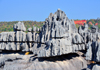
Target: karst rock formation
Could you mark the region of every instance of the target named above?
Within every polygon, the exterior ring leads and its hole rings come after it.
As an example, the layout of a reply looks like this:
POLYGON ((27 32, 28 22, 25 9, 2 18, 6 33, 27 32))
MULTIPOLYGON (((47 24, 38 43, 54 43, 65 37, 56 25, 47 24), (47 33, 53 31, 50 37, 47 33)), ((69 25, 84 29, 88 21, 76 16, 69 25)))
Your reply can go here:
MULTIPOLYGON (((36 55, 36 59, 39 58, 39 59, 46 58, 46 59, 51 58, 55 58, 59 56, 66 55, 67 57, 67 54, 76 53, 80 51, 80 52, 85 51, 85 53, 83 53, 85 58, 84 58, 81 56, 78 57, 73 59, 72 57, 72 59, 68 61, 66 60, 57 63, 58 62, 47 62, 43 61, 41 62, 34 59, 28 58, 28 54, 27 56, 25 55, 4 55, 6 56, 2 55, 0 57, 0 66, 4 65, 4 69, 7 70, 7 69, 12 70, 13 65, 17 64, 17 66, 21 68, 20 69, 24 70, 24 66, 22 64, 22 66, 20 65, 18 66, 18 63, 19 63, 20 64, 20 61, 17 63, 13 62, 14 63, 6 63, 6 61, 10 60, 14 60, 18 58, 25 60, 26 56, 29 60, 28 59, 29 63, 31 62, 35 62, 30 65, 32 66, 28 65, 32 68, 25 69, 28 70, 32 70, 30 69, 37 70, 56 70, 79 70, 83 69, 90 70, 100 70, 99 61, 100 63, 100 34, 97 26, 93 25, 90 30, 87 24, 85 22, 84 26, 81 26, 77 29, 75 25, 74 20, 70 20, 62 10, 58 9, 54 14, 50 13, 49 17, 45 19, 45 22, 44 22, 42 27, 40 28, 35 27, 34 24, 32 28, 28 28, 28 32, 26 34, 26 29, 23 22, 19 22, 13 25, 14 32, 4 32, 0 33, 0 50, 3 51, 17 51, 28 52, 32 52, 32 54, 36 55), (95 63, 92 67, 88 68, 86 61, 94 61, 95 63), (60 69, 59 65, 56 64, 61 64, 62 62, 62 64, 61 68, 65 68, 66 69, 60 69), (51 65, 52 69, 51 69, 49 65, 48 67, 47 64, 51 65), (74 68, 71 64, 73 64, 74 62, 74 68), (53 65, 56 66, 54 69, 53 65), (68 63, 70 63, 69 66, 67 64, 68 63), (77 67, 80 65, 80 66, 78 69, 77 67), (64 61, 65 63, 66 65, 64 65, 64 61), (9 65, 13 64, 12 65, 12 66, 9 65), (39 68, 37 66, 38 64, 39 68), (73 67, 72 69, 70 67, 73 67), (75 60, 76 62, 73 61, 75 60), (44 68, 43 66, 44 64, 44 68), (76 68, 75 66, 76 64, 76 68), (67 68, 69 67, 69 69, 67 68), (79 60, 81 61, 78 61, 79 60)), ((21 63, 25 63, 26 62, 21 62, 21 63)), ((3 53, 2 51, 1 54, 3 53)), ((15 68, 17 70, 16 67, 15 68)))

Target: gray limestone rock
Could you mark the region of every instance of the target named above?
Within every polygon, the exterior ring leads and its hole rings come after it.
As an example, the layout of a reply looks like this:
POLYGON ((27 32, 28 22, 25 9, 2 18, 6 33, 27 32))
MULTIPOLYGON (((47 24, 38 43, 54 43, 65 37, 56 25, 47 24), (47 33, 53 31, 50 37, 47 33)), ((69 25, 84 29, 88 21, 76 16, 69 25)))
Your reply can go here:
POLYGON ((6 50, 17 50, 17 49, 14 43, 12 42, 8 42, 6 45, 6 50))
POLYGON ((87 47, 86 58, 86 60, 92 60, 92 49, 91 42, 88 42, 87 47))
POLYGON ((32 30, 32 28, 28 28, 28 32, 31 32, 32 30))
POLYGON ((18 41, 22 42, 20 41, 26 41, 26 33, 22 31, 16 31, 15 36, 15 41, 20 42, 18 41))
MULTIPOLYGON (((12 70, 10 69, 19 70, 17 69, 21 70, 21 69, 23 70, 23 68, 27 70, 29 69, 30 70, 34 69, 35 70, 71 70, 80 70, 86 67, 86 63, 84 60, 84 59, 79 58, 71 60, 67 63, 66 62, 68 61, 62 62, 64 61, 58 62, 60 61, 54 62, 45 62, 47 61, 39 62, 37 59, 37 58, 44 57, 42 58, 48 57, 52 57, 64 55, 64 54, 75 53, 79 51, 82 52, 85 50, 86 52, 85 57, 86 55, 85 59, 90 61, 94 61, 99 63, 100 61, 100 34, 98 30, 98 27, 94 25, 89 29, 87 28, 89 27, 88 24, 84 23, 84 26, 81 26, 77 29, 74 23, 74 20, 69 20, 65 13, 59 9, 53 14, 51 13, 48 18, 45 19, 45 22, 44 22, 42 27, 40 28, 36 28, 38 27, 33 26, 33 28, 28 28, 28 33, 25 33, 26 29, 23 22, 19 22, 15 24, 14 25, 14 32, 4 32, 0 33, 0 50, 7 51, 17 51, 19 50, 25 52, 33 52, 34 55, 36 55, 38 56, 35 56, 37 61, 38 62, 34 62, 35 60, 35 58, 33 59, 33 63, 30 63, 26 65, 22 65, 21 63, 25 62, 23 63, 29 62, 29 60, 25 61, 23 56, 23 59, 17 62, 17 59, 14 63, 13 60, 16 59, 17 57, 10 56, 2 57, 0 55, 0 66, 4 65, 5 63, 7 64, 4 66, 4 70, 8 70, 6 69, 12 70), (9 60, 11 60, 13 61, 11 62, 5 62, 9 60), (29 67, 27 69, 27 66, 31 66, 29 67)), ((99 68, 100 66, 96 64, 96 65, 93 66, 92 70, 99 70, 99 68)), ((0 54, 2 53, 4 52, 0 52, 0 54)), ((32 62, 31 59, 30 61, 32 62)))
POLYGON ((19 22, 15 24, 14 23, 13 29, 14 27, 14 31, 26 31, 26 29, 23 22, 19 22))
POLYGON ((29 47, 31 46, 28 47, 28 45, 31 45, 26 43, 21 43, 20 48, 21 46, 22 51, 30 51, 29 47))
POLYGON ((15 57, 20 55, 13 56, 15 55, 10 55, 5 57, 9 57, 7 58, 3 61, 0 61, 1 66, 3 64, 5 64, 3 68, 3 70, 81 70, 87 67, 86 62, 82 57, 77 57, 70 60, 66 60, 53 62, 49 61, 41 61, 43 62, 38 61, 34 60, 36 61, 31 61, 29 64, 29 60, 26 60, 32 57, 31 56, 29 57, 25 55, 21 56, 23 58, 21 59, 17 59, 16 61, 16 58, 21 58, 19 57, 15 57), (7 61, 9 60, 14 60, 12 61, 7 61))
POLYGON ((84 26, 81 26, 77 29, 74 23, 74 20, 69 20, 65 13, 61 10, 59 9, 53 14, 51 13, 47 19, 46 17, 44 24, 43 22, 43 26, 40 29, 33 26, 33 28, 28 28, 28 33, 25 33, 26 29, 23 22, 19 22, 15 24, 14 25, 14 32, 4 32, 0 33, 0 50, 10 50, 17 51, 15 50, 28 51, 33 52, 33 54, 37 54, 38 57, 46 57, 59 56, 65 54, 74 53, 78 51, 88 50, 86 52, 86 60, 93 60, 97 62, 100 62, 100 55, 99 57, 100 51, 100 33, 98 31, 98 27, 94 25, 93 25, 89 31, 88 26, 89 28, 88 24, 85 23, 84 26))
POLYGON ((8 41, 8 34, 5 32, 3 32, 2 35, 2 41, 6 41, 4 42, 8 41))
POLYGON ((39 32, 39 28, 37 28, 36 31, 39 32))
POLYGON ((36 28, 37 27, 33 26, 33 31, 36 32, 36 28))
POLYGON ((100 65, 97 65, 97 64, 93 66, 92 70, 100 70, 100 65))
POLYGON ((1 44, 1 48, 2 50, 6 50, 6 48, 7 44, 3 42, 1 44))
POLYGON ((4 32, 0 33, 0 41, 5 41, 3 42, 11 41, 15 41, 15 32, 4 32))
POLYGON ((98 48, 96 50, 96 61, 99 62, 100 62, 100 42, 98 42, 98 48))
POLYGON ((29 31, 26 35, 26 37, 27 41, 31 42, 32 40, 32 33, 30 32, 29 31))

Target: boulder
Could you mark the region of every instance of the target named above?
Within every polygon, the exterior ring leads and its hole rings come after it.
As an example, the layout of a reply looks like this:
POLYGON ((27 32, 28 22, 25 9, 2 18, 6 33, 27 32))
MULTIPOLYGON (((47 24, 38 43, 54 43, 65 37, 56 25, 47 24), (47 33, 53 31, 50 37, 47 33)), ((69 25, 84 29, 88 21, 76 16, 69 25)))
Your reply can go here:
POLYGON ((15 24, 14 25, 13 27, 14 31, 26 31, 26 29, 23 22, 19 22, 15 24))

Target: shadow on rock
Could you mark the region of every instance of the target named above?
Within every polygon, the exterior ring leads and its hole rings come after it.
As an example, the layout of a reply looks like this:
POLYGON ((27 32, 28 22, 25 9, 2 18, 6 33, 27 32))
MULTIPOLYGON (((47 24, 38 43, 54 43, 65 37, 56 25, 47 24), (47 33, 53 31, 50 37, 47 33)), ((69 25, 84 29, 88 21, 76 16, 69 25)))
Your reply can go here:
MULTIPOLYGON (((44 61, 54 61, 52 62, 57 61, 69 60, 76 57, 79 57, 79 55, 75 53, 71 53, 69 54, 58 56, 51 57, 47 57, 41 58, 43 57, 37 59, 41 62, 44 61)), ((35 57, 34 59, 36 59, 35 57)))

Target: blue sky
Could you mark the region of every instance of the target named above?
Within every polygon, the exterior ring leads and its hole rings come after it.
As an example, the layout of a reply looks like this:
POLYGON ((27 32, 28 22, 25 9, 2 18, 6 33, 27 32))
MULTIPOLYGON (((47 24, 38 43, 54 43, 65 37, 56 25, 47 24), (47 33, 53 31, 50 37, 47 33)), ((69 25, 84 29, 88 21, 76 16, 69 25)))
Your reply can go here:
POLYGON ((64 11, 65 12, 69 19, 97 19, 95 18, 100 17, 100 0, 0 0, 0 21, 25 21, 29 20, 36 21, 43 21, 48 17, 50 13, 55 13, 59 7, 62 11, 64 11))

